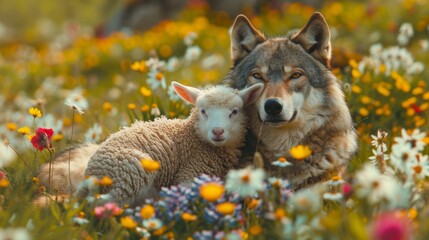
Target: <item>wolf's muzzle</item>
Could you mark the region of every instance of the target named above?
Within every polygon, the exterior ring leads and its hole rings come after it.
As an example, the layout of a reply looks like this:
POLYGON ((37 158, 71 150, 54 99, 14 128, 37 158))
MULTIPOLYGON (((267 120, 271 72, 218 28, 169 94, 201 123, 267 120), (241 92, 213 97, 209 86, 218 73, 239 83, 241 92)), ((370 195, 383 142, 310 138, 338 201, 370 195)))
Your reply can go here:
POLYGON ((265 101, 264 108, 265 111, 269 117, 277 117, 282 111, 283 107, 282 105, 277 99, 273 98, 270 98, 265 101))

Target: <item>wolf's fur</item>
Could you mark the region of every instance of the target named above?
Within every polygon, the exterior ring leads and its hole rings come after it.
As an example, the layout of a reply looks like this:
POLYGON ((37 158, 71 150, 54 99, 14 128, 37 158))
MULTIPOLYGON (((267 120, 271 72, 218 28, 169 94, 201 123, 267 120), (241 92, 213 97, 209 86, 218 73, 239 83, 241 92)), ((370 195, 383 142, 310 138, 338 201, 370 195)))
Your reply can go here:
MULTIPOLYGON (((338 82, 336 78, 329 69, 331 54, 330 31, 324 17, 319 13, 315 13, 301 30, 287 37, 267 38, 251 25, 250 21, 243 14, 237 17, 232 28, 231 37, 231 52, 234 65, 224 82, 228 85, 240 89, 261 82, 266 86, 258 101, 248 108, 250 116, 251 133, 247 138, 245 151, 249 157, 256 151, 256 139, 260 136, 257 151, 261 152, 264 162, 264 168, 274 175, 285 177, 289 180, 294 188, 301 188, 318 182, 342 171, 357 150, 356 136, 351 117, 338 82), (312 149, 312 155, 306 159, 299 161, 292 158, 288 151, 293 147, 300 144, 307 145, 312 149), (270 164, 282 156, 294 164, 284 169, 270 164)), ((247 164, 252 157, 243 159, 242 164, 247 164)))

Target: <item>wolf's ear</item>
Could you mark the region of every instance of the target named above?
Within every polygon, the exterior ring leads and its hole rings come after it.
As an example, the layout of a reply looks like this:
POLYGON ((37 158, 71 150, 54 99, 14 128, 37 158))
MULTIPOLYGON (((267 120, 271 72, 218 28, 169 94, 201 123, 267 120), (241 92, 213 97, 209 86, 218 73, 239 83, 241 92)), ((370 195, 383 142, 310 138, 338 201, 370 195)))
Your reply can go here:
POLYGON ((322 14, 316 11, 311 17, 305 26, 298 32, 291 37, 292 41, 300 45, 310 54, 325 65, 329 67, 331 56, 331 44, 330 40, 331 36, 330 32, 329 27, 322 14))
POLYGON ((172 81, 172 86, 175 92, 185 101, 195 106, 196 100, 201 93, 201 90, 191 87, 183 85, 177 82, 172 81))
POLYGON ((264 35, 254 28, 247 17, 243 15, 238 15, 235 20, 232 28, 230 38, 231 36, 231 53, 232 59, 235 65, 254 49, 258 44, 264 42, 266 39, 264 35))

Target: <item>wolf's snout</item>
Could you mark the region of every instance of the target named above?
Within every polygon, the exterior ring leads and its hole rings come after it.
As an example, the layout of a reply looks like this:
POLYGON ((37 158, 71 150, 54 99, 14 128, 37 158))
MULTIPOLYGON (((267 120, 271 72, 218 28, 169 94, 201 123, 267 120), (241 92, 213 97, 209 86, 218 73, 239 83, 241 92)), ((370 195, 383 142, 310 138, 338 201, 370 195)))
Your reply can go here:
POLYGON ((265 112, 270 116, 278 116, 282 111, 283 107, 281 103, 276 99, 272 98, 265 100, 264 108, 265 112))
POLYGON ((212 129, 212 133, 216 136, 218 137, 222 135, 224 133, 224 129, 220 127, 216 127, 212 129))

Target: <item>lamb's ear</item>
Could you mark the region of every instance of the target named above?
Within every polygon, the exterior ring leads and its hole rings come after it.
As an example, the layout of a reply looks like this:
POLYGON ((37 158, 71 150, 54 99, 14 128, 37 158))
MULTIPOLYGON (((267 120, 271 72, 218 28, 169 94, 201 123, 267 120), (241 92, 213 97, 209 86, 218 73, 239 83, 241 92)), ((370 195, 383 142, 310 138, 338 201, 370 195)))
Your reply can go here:
POLYGON ((260 83, 258 83, 240 91, 239 94, 242 99, 243 99, 244 105, 245 106, 249 105, 253 103, 258 99, 262 92, 264 88, 264 84, 260 83))
POLYGON ((196 88, 183 85, 177 82, 172 81, 172 86, 175 92, 185 101, 193 105, 195 105, 197 99, 201 92, 202 91, 196 88))
POLYGON ((329 67, 331 56, 331 43, 330 41, 331 35, 328 24, 322 14, 316 11, 311 17, 307 23, 298 33, 294 34, 291 38, 292 41, 300 45, 310 54, 325 65, 329 67))
POLYGON ((265 36, 252 26, 252 25, 247 17, 243 15, 238 15, 235 20, 233 24, 230 37, 231 39, 231 56, 233 61, 235 65, 254 49, 258 45, 266 40, 265 36))

